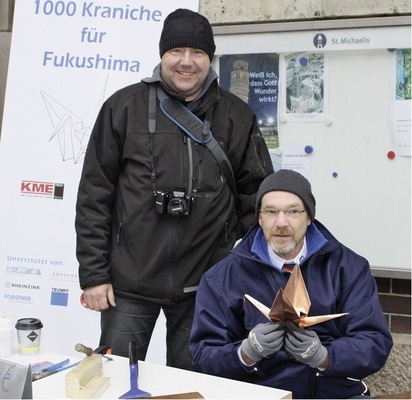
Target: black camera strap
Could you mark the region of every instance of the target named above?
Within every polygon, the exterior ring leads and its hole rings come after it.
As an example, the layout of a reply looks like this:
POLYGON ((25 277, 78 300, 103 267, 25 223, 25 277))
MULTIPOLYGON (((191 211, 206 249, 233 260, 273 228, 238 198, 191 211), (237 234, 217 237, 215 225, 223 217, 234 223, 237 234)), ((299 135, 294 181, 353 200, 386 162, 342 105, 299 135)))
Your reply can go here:
MULTIPOLYGON (((191 139, 200 144, 205 144, 219 164, 221 170, 226 179, 234 197, 236 208, 238 208, 238 201, 237 190, 233 170, 230 162, 227 156, 210 131, 210 122, 207 116, 204 123, 194 114, 189 109, 179 102, 168 96, 158 87, 157 90, 157 96, 160 102, 160 107, 163 112, 168 118, 182 129, 191 139)), ((150 116, 150 110, 149 113, 149 125, 152 124, 150 116)), ((152 88, 154 85, 151 86, 151 92, 152 88)))

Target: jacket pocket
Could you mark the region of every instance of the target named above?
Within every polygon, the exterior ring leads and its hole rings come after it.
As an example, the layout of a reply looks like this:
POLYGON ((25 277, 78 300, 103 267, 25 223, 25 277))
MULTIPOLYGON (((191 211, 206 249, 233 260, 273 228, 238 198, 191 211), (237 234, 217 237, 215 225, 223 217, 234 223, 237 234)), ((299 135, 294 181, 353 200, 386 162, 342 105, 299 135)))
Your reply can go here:
POLYGON ((323 376, 319 374, 317 376, 315 389, 314 398, 341 399, 348 398, 360 395, 369 393, 368 389, 365 383, 361 380, 350 378, 340 378, 323 376))

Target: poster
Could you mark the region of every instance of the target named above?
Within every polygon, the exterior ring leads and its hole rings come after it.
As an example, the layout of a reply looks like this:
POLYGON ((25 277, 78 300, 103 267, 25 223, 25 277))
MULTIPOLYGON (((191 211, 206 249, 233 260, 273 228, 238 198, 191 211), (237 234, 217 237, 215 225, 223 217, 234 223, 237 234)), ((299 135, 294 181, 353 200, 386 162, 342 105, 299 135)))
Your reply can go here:
POLYGON ((325 90, 325 55, 322 53, 292 53, 284 56, 285 64, 284 74, 285 80, 285 113, 287 121, 312 122, 323 122, 326 111, 327 102, 325 98, 326 91, 325 90))
MULTIPOLYGON (((20 318, 29 317, 40 318, 44 326, 41 335, 41 349, 45 351, 79 355, 73 350, 77 341, 96 349, 99 338, 99 313, 82 308, 79 300, 81 292, 78 281, 78 265, 75 254, 74 210, 83 158, 93 124, 102 102, 116 90, 151 75, 153 69, 160 60, 158 42, 165 17, 176 8, 198 9, 198 0, 171 0, 166 2, 159 0, 107 0, 103 2, 44 0, 16 0, 4 113, 0 146, 1 201, 0 216, 0 275, 2 284, 0 291, 0 310, 15 322, 20 318)), ((16 334, 13 342, 16 348, 16 334)))
POLYGON ((236 95, 249 104, 255 113, 257 118, 258 124, 269 150, 275 170, 279 169, 276 165, 280 164, 280 159, 275 151, 279 146, 277 123, 278 114, 279 78, 279 55, 274 53, 263 53, 261 54, 246 54, 224 55, 219 58, 219 65, 220 85, 227 90, 236 95))
POLYGON ((411 49, 397 49, 395 52, 396 75, 395 82, 395 99, 392 103, 392 144, 396 155, 411 157, 411 49))

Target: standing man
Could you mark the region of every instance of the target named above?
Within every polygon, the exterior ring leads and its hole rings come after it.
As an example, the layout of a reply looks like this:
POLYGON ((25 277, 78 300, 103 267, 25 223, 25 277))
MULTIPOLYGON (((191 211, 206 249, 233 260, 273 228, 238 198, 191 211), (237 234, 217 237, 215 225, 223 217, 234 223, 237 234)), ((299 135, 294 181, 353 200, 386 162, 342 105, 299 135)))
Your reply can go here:
POLYGON ((392 339, 379 302, 376 285, 367 260, 341 244, 315 217, 316 202, 309 182, 300 174, 291 170, 281 170, 265 178, 257 194, 256 207, 258 221, 231 254, 205 273, 199 287, 190 346, 193 357, 195 370, 206 373, 292 391, 294 398, 347 398, 367 395, 368 391, 361 379, 378 371, 385 363, 392 346, 392 339), (311 303, 309 317, 343 313, 349 314, 304 329, 291 321, 270 322, 257 308, 244 298, 246 293, 267 307, 271 306, 278 291, 286 286, 291 270, 290 264, 299 264, 311 303))
POLYGON ((77 257, 79 262, 79 276, 84 306, 101 312, 101 334, 100 343, 111 347, 114 354, 128 356, 128 342, 136 341, 139 359, 144 359, 156 321, 162 308, 166 318, 167 365, 187 369, 193 368, 188 345, 197 288, 202 275, 208 268, 228 254, 236 241, 253 224, 255 195, 262 180, 273 171, 271 160, 252 111, 246 103, 218 86, 217 75, 211 66, 215 45, 212 29, 207 19, 195 12, 179 8, 165 19, 159 45, 161 60, 150 77, 118 91, 104 103, 95 124, 85 157, 76 206, 77 257), (223 148, 234 174, 233 184, 222 157, 217 157, 210 147, 213 142, 210 131, 216 141, 215 151, 223 148), (193 119, 184 114, 188 109, 194 114, 200 129, 193 129, 193 119), (170 109, 180 110, 176 116, 170 109))

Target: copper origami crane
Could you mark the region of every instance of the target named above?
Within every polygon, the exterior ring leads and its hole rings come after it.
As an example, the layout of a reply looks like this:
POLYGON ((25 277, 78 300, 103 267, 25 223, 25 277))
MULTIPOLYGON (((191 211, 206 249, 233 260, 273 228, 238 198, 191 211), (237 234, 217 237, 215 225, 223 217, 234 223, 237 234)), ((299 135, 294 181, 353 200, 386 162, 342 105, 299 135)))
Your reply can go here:
POLYGON ((245 297, 272 322, 291 320, 297 325, 304 328, 326 321, 346 315, 348 313, 333 314, 318 316, 308 316, 311 304, 304 280, 299 266, 297 264, 293 269, 292 273, 284 289, 280 288, 270 309, 246 293, 245 297))

